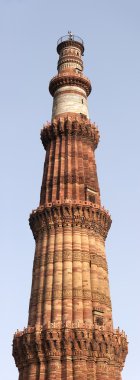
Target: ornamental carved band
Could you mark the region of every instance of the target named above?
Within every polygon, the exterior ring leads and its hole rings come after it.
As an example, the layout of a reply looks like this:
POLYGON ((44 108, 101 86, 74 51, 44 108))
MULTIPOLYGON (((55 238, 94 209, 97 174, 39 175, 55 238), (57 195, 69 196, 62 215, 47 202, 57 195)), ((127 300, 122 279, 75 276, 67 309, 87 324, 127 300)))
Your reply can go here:
POLYGON ((57 203, 49 204, 44 206, 40 206, 40 207, 31 213, 29 221, 30 225, 33 232, 34 238, 36 239, 41 231, 54 227, 56 228, 60 226, 81 226, 79 227, 85 226, 88 228, 92 229, 97 233, 101 234, 105 240, 106 239, 108 231, 110 227, 111 223, 111 219, 109 213, 103 208, 99 207, 99 206, 86 201, 84 202, 80 202, 75 204, 67 200, 62 204, 58 201, 57 203))
POLYGON ((80 87, 84 89, 88 97, 89 93, 90 95, 91 89, 91 85, 89 79, 84 76, 71 74, 65 75, 63 75, 59 74, 53 78, 52 79, 49 86, 49 90, 52 96, 54 96, 55 91, 63 86, 67 86, 68 85, 80 87))
POLYGON ((127 342, 125 334, 116 329, 114 332, 107 332, 102 328, 98 329, 80 328, 67 328, 65 327, 60 329, 56 328, 49 329, 45 327, 40 329, 36 328, 29 328, 22 332, 17 332, 14 337, 14 342, 13 349, 14 355, 18 368, 22 368, 28 363, 32 363, 37 361, 40 363, 45 360, 49 360, 50 357, 55 358, 57 357, 61 359, 68 356, 68 357, 80 359, 85 358, 87 360, 91 358, 96 362, 101 358, 110 364, 114 364, 114 361, 122 370, 127 352, 127 342))
POLYGON ((53 123, 46 123, 41 131, 41 138, 44 148, 46 149, 50 140, 55 139, 56 139, 58 135, 60 137, 63 135, 67 136, 68 135, 77 136, 77 138, 82 138, 92 145, 94 149, 97 147, 99 140, 99 132, 95 124, 96 123, 92 124, 87 120, 82 121, 79 117, 75 117, 75 120, 72 120, 72 117, 62 117, 58 119, 53 119, 53 123))

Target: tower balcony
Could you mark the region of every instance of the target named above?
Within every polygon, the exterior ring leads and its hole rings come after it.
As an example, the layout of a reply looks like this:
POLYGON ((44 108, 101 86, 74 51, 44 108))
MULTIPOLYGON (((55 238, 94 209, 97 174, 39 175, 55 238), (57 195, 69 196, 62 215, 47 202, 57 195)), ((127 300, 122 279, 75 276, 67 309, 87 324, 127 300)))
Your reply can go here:
POLYGON ((78 46, 80 49, 83 56, 84 50, 84 43, 82 39, 78 36, 75 35, 70 32, 66 35, 61 37, 57 42, 57 51, 59 55, 61 50, 64 46, 78 46))
POLYGON ((56 90, 60 88, 61 87, 69 85, 70 86, 76 86, 82 88, 85 92, 88 97, 92 89, 90 81, 87 77, 82 74, 71 72, 69 72, 69 71, 62 74, 58 74, 58 75, 53 77, 50 82, 49 86, 49 90, 52 96, 54 96, 56 90))

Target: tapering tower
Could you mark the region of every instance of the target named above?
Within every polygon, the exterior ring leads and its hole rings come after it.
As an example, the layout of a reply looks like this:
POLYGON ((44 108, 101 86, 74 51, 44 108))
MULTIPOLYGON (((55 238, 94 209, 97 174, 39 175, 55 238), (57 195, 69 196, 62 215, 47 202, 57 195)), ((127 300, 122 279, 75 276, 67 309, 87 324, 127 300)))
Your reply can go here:
POLYGON ((50 82, 49 89, 53 99, 52 118, 51 123, 46 123, 41 132, 41 138, 46 154, 39 206, 30 216, 30 224, 35 240, 36 245, 34 261, 28 324, 27 328, 15 334, 13 344, 13 353, 19 372, 19 380, 121 380, 121 373, 127 352, 127 340, 125 334, 113 328, 112 314, 105 247, 105 240, 111 224, 111 219, 109 214, 101 205, 95 158, 95 152, 99 139, 99 134, 95 124, 89 120, 87 98, 91 91, 91 85, 89 79, 84 76, 82 58, 84 51, 84 45, 81 39, 70 33, 58 41, 57 50, 59 55, 58 66, 58 73, 50 82))

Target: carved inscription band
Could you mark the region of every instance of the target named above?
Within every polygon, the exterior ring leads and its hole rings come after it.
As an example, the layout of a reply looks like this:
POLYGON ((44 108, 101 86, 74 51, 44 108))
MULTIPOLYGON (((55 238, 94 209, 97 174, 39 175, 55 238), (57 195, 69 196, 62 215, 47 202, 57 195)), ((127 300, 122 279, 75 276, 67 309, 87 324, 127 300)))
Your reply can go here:
MULTIPOLYGON (((90 262, 91 260, 91 264, 97 265, 98 267, 102 267, 107 273, 108 271, 108 269, 106 259, 101 256, 97 254, 90 254, 86 252, 82 252, 82 256, 81 253, 81 251, 77 252, 65 251, 62 252, 64 253, 51 253, 47 252, 47 256, 45 251, 44 256, 46 256, 46 263, 60 262, 69 261, 75 261, 90 262)), ((34 270, 39 268, 44 265, 41 261, 42 254, 37 257, 35 257, 34 264, 34 270)))
POLYGON ((80 289, 76 289, 76 288, 72 290, 67 288, 62 290, 63 289, 55 289, 54 287, 53 291, 48 289, 45 293, 45 295, 43 289, 38 290, 33 292, 32 295, 31 299, 30 306, 35 306, 37 303, 42 302, 42 295, 44 299, 44 301, 47 300, 55 299, 59 300, 64 299, 80 299, 91 300, 91 298, 93 302, 97 302, 103 304, 104 304, 108 307, 111 308, 111 303, 110 298, 103 294, 97 291, 92 292, 92 295, 90 291, 91 290, 80 289))

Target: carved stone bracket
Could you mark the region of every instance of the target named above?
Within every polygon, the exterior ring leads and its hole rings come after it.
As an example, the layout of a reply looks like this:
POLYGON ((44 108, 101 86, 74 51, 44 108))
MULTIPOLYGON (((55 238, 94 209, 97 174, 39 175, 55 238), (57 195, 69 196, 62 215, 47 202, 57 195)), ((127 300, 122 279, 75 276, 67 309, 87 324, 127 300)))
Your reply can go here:
POLYGON ((96 204, 92 204, 91 202, 85 201, 81 201, 75 203, 68 200, 62 202, 58 201, 54 203, 49 203, 44 206, 41 206, 34 210, 30 216, 29 221, 35 240, 43 230, 47 230, 51 228, 55 228, 67 226, 76 227, 76 226, 89 228, 94 230, 95 232, 99 234, 105 239, 111 224, 111 218, 108 212, 103 208, 96 204))
POLYGON ((53 328, 48 328, 40 326, 35 327, 29 327, 23 331, 15 333, 13 344, 13 354, 16 364, 19 369, 34 362, 41 362, 45 357, 45 360, 49 360, 50 356, 52 358, 58 357, 63 358, 68 356, 72 358, 81 358, 85 357, 89 360, 99 361, 99 359, 103 359, 110 364, 114 362, 122 369, 128 349, 127 339, 124 333, 117 330, 106 331, 103 327, 98 328, 94 326, 92 329, 82 328, 53 328))
POLYGON ((99 132, 96 126, 89 121, 88 119, 83 121, 80 117, 76 116, 73 118, 69 116, 70 117, 64 117, 53 119, 53 123, 46 123, 41 131, 41 138, 44 148, 46 149, 50 140, 54 139, 58 136, 66 135, 68 134, 72 135, 76 135, 77 137, 81 137, 88 140, 88 142, 92 144, 94 146, 94 150, 97 146, 99 141, 99 132))

